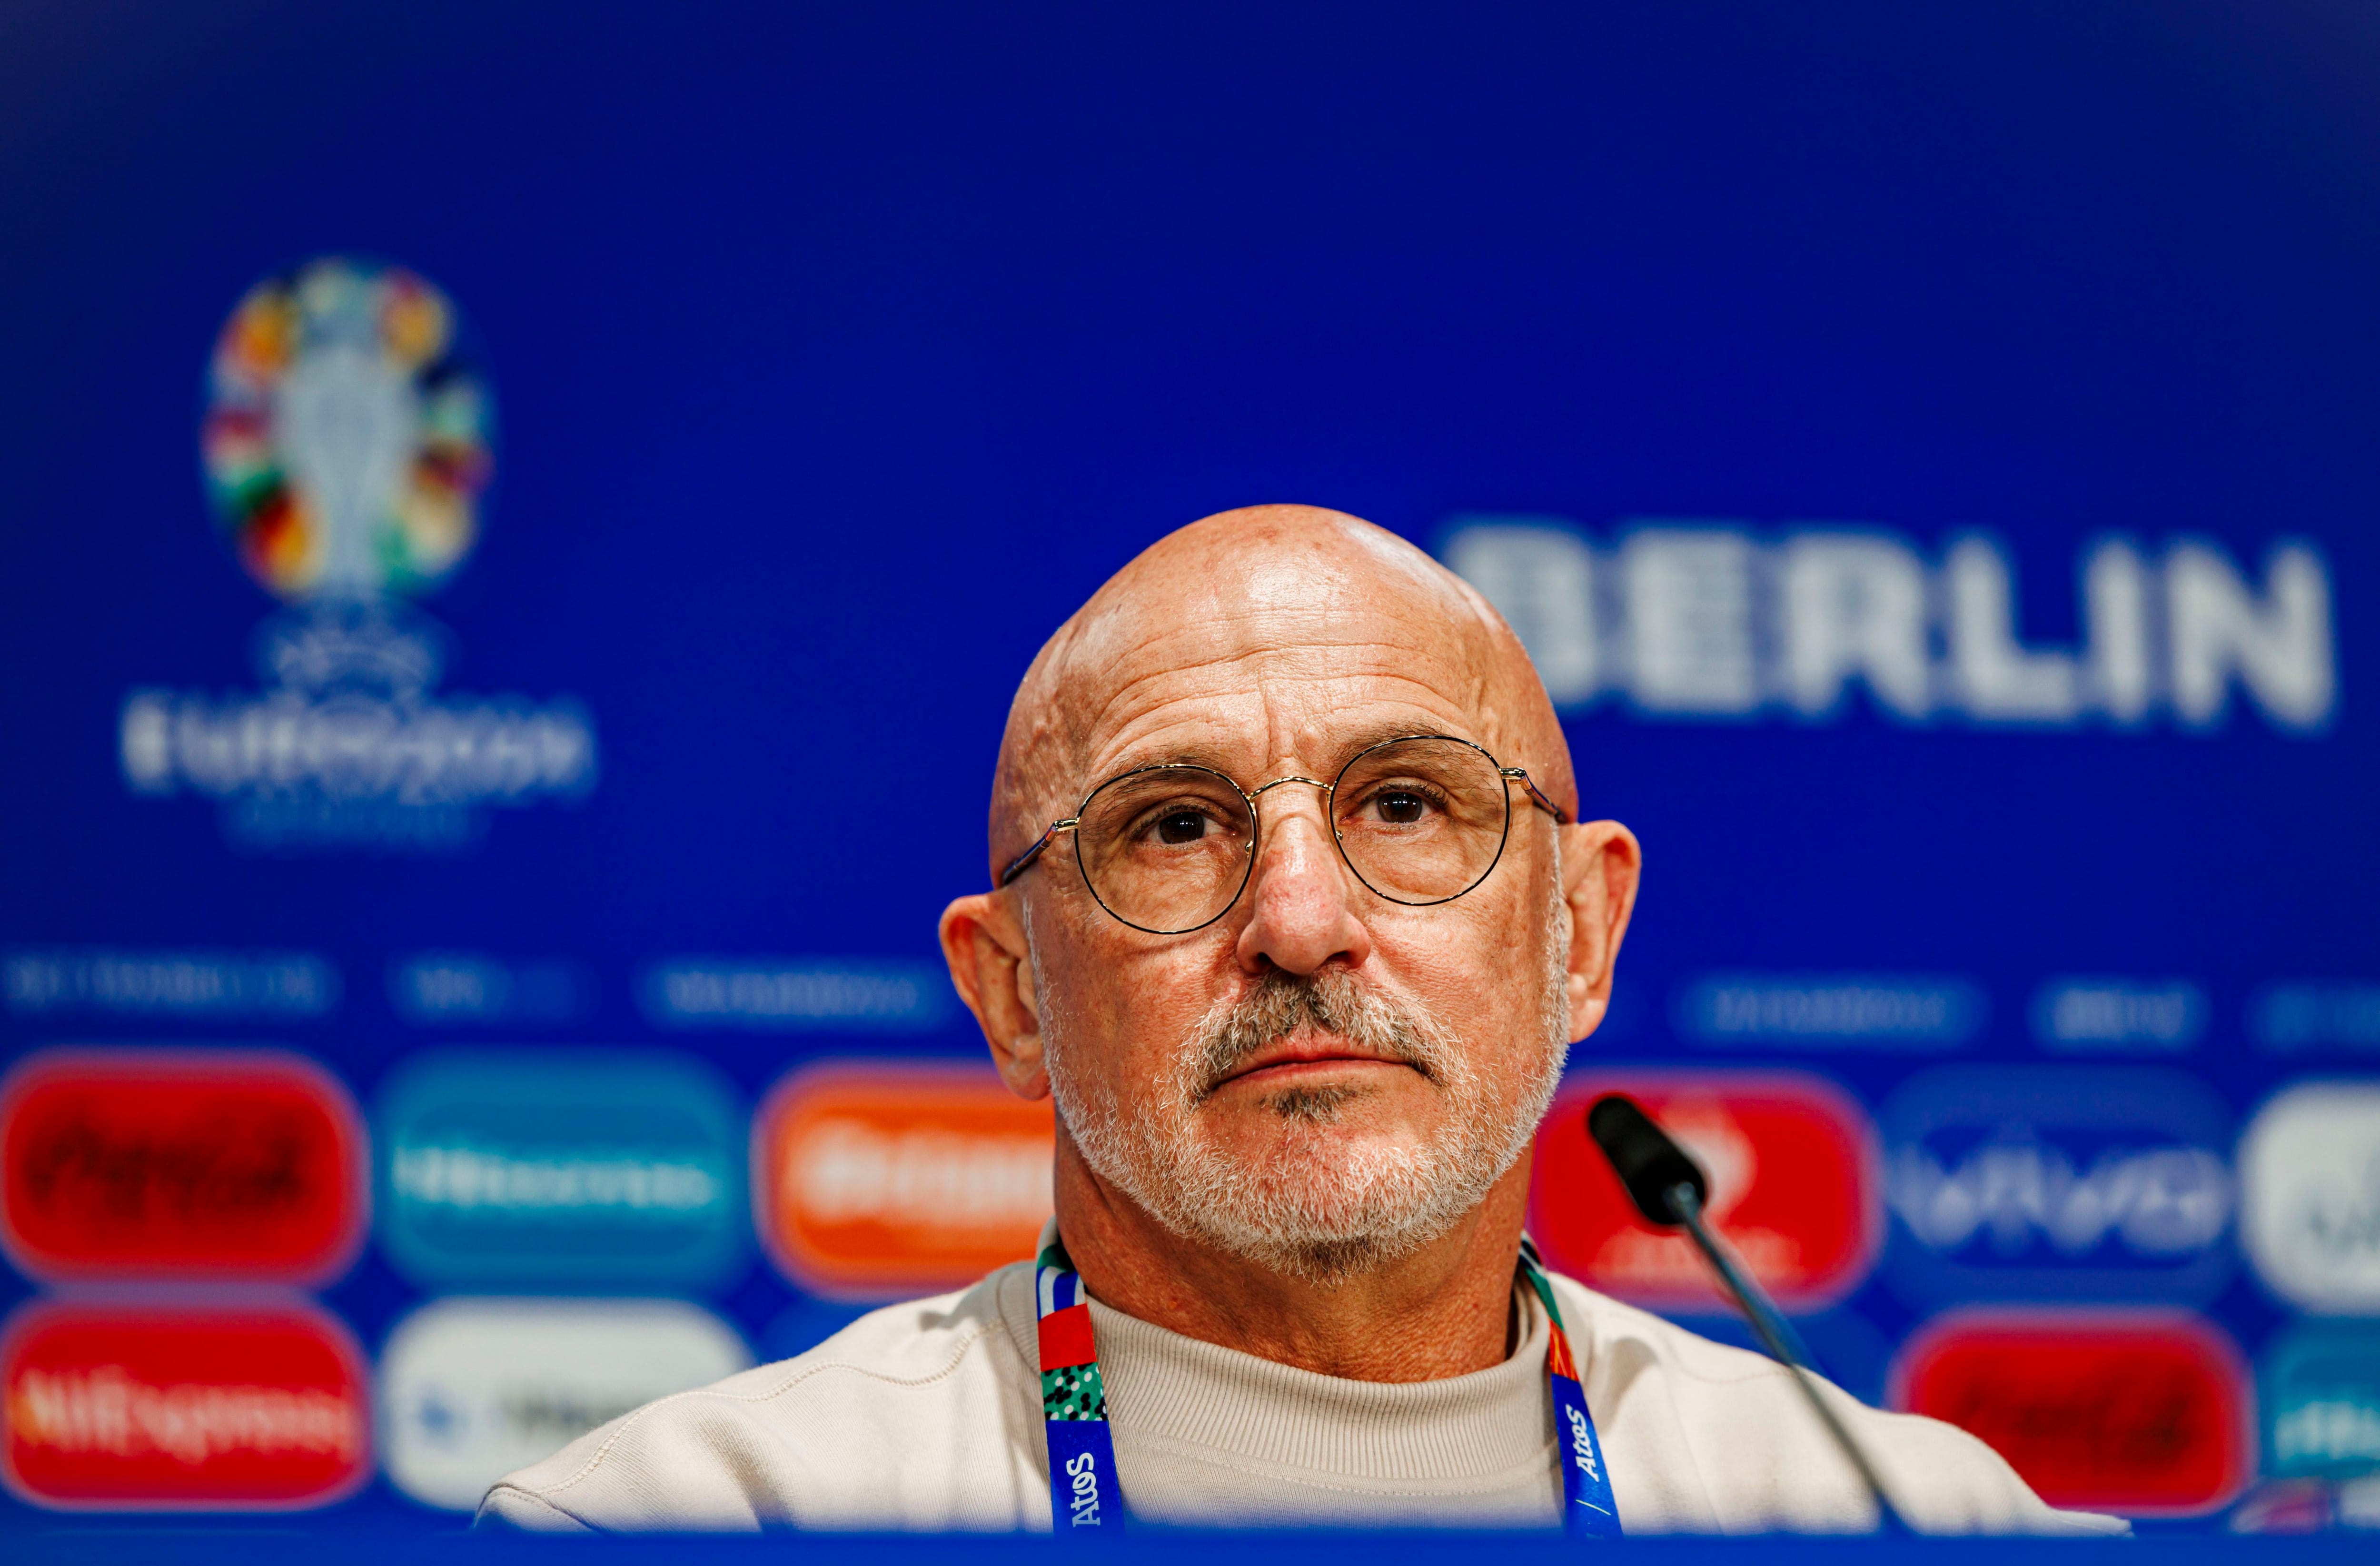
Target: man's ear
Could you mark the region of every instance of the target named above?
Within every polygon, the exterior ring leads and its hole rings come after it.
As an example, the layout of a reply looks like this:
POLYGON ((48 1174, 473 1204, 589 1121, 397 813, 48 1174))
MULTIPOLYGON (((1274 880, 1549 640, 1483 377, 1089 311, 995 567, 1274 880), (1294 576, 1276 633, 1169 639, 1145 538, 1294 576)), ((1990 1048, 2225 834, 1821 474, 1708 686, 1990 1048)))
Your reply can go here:
POLYGON ((1605 820, 1560 827, 1560 860, 1564 896, 1572 918, 1566 982, 1572 1041, 1583 1040, 1601 1024, 1607 1012, 1616 958, 1633 910, 1641 874, 1641 848, 1632 832, 1616 821, 1605 820))
POLYGON ((953 984, 982 1028, 996 1065, 1006 1084, 1022 1098, 1037 1100, 1048 1097, 1050 1090, 1043 1052, 1039 1009, 1019 904, 1007 893, 996 892, 958 898, 946 908, 940 924, 940 937, 953 984))

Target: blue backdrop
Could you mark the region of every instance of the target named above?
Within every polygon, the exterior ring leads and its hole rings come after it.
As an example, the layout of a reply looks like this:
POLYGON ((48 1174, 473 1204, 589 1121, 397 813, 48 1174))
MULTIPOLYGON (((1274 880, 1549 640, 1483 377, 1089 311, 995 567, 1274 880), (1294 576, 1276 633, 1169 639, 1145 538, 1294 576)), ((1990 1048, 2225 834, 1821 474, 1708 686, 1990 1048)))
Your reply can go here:
MULTIPOLYGON (((1224 506, 1284 499, 1354 511, 1441 552, 1505 602, 1560 685, 1585 807, 1633 825, 1648 856, 1612 1026, 1580 1061, 1796 1067, 1838 1082, 1874 1121, 1896 1213, 1883 1264, 1836 1313, 1872 1396, 1889 1344, 1957 1301, 2159 1302, 2204 1310, 2252 1365, 2305 1313, 2378 1314, 2379 1111, 2327 1086, 2350 1147, 2320 1170, 2323 1256, 2239 1236, 2236 1141, 2277 1091, 2380 1074, 2375 594, 2380 594, 2380 20, 2342 6, 1075 6, 462 5, 17 6, 0 24, 0 941, 8 951, 7 1058, 62 1044, 272 1045, 326 1062, 370 1111, 395 1069, 432 1048, 661 1049, 699 1057, 745 1106, 806 1057, 969 1057, 981 1046, 936 977, 935 915, 986 878, 983 808, 1007 698, 1040 639, 1106 576, 1165 529, 1224 506), (451 300, 493 462, 469 549, 408 590, 383 560, 348 641, 245 569, 200 455, 219 334, 250 288, 327 255, 409 269, 451 300), (1973 1148, 2017 1123, 2077 1170, 2126 1147, 2209 1152, 2218 1168, 2158 1166, 2213 1231, 2059 1243, 2022 1228, 1917 1243, 1908 1215, 1973 1148), (474 783, 407 794, 382 737, 342 740, 363 782, 232 759, 241 704, 334 702, 344 690, 528 747, 474 783), (271 649, 307 637, 331 660, 437 653, 435 670, 300 677, 271 649), (2107 1095, 2068 1129, 2021 1087, 2107 1095)), ((765 1352, 801 1335, 803 1295, 741 1239, 735 1263, 652 1283, 704 1300, 765 1352)), ((427 1288, 377 1240, 320 1293, 371 1352, 427 1288)), ((2340 1350, 2380 1422, 2380 1347, 2364 1323, 2340 1350)))

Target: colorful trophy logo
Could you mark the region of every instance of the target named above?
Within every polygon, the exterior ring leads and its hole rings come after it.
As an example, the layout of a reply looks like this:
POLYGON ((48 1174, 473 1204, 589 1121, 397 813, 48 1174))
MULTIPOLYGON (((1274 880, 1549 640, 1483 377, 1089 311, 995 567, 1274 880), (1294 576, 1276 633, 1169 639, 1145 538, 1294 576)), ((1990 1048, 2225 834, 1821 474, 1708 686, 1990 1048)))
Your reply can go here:
POLYGON ((122 775, 136 794, 200 795, 218 803, 225 835, 237 847, 272 851, 453 852, 478 840, 490 808, 581 796, 596 780, 593 724, 577 701, 437 695, 452 637, 404 600, 431 590, 458 568, 476 540, 492 471, 492 393, 457 310, 433 285, 400 268, 329 257, 266 279, 241 298, 219 337, 211 364, 200 450, 212 500, 241 564, 261 586, 293 606, 261 626, 255 644, 264 691, 226 695, 143 688, 127 697, 118 728, 122 775))
POLYGON ((418 593, 437 585, 459 564, 476 540, 479 502, 492 477, 492 398, 453 306, 433 285, 401 269, 330 258, 261 283, 240 301, 220 336, 213 358, 202 450, 212 497, 244 566, 261 586, 286 601, 365 600, 418 593))

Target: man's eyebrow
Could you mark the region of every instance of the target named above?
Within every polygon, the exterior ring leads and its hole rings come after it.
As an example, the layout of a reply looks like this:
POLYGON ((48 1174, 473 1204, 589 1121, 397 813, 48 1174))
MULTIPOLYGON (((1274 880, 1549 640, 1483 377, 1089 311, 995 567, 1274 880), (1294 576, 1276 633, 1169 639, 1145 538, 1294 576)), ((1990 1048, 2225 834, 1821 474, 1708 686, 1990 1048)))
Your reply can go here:
POLYGON ((1086 787, 1092 787, 1128 771, 1162 765, 1197 765, 1234 777, 1235 759, 1228 753, 1231 747, 1209 740, 1138 743, 1104 766, 1097 778, 1084 780, 1086 787))

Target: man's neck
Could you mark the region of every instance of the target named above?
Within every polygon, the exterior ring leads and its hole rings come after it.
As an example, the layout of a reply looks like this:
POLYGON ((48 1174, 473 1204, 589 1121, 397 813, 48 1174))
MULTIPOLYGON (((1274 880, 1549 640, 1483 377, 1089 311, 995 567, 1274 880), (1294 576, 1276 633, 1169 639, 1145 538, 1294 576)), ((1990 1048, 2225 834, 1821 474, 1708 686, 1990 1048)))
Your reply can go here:
POLYGON ((1090 1294, 1103 1305, 1184 1335, 1321 1374, 1378 1382, 1420 1382, 1470 1373, 1500 1363, 1511 1352, 1513 1274, 1525 1206, 1529 1164, 1525 1157, 1493 1187, 1485 1201, 1441 1236, 1402 1257, 1326 1284, 1296 1277, 1173 1233, 1085 1165, 1070 1140, 1061 1135, 1056 1173, 1056 1205, 1065 1245, 1090 1294))

